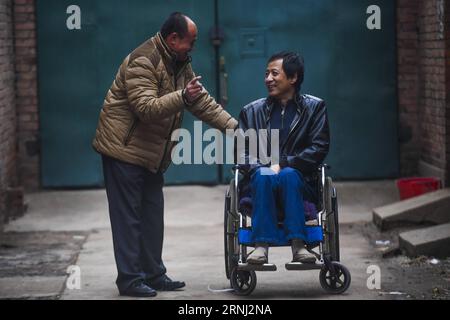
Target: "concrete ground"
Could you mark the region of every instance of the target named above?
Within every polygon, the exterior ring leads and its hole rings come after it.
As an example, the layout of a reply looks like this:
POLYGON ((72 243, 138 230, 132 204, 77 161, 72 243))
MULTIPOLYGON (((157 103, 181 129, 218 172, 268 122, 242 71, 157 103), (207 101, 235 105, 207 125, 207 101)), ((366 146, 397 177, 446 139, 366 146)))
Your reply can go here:
MULTIPOLYGON (((29 207, 26 215, 6 226, 6 235, 20 239, 26 234, 30 240, 24 245, 5 245, 0 250, 0 299, 20 298, 45 299, 126 299, 119 296, 114 283, 116 274, 105 190, 100 190, 86 191, 55 191, 30 194, 25 197, 29 207), (68 265, 79 265, 81 273, 81 289, 71 289, 66 287, 68 265), (43 242, 39 237, 54 245, 37 248, 32 245, 43 242), (46 272, 29 272, 48 266, 46 272), (29 248, 28 253, 23 254, 24 248, 29 248)), ((392 272, 392 266, 382 259, 371 238, 364 235, 365 226, 372 220, 372 208, 399 200, 393 181, 345 182, 336 184, 340 202, 341 238, 341 262, 348 267, 352 275, 352 285, 344 295, 332 296, 325 293, 319 284, 318 271, 296 272, 284 270, 284 265, 290 258, 290 248, 271 248, 270 260, 278 266, 278 271, 271 273, 258 273, 258 286, 250 298, 255 299, 384 299, 397 298, 406 292, 405 288, 397 287, 397 275, 392 272), (370 290, 367 286, 368 266, 379 266, 381 273, 381 289, 370 290)), ((165 201, 166 205, 164 259, 170 277, 186 281, 186 289, 175 292, 161 292, 155 299, 213 300, 218 299, 247 299, 233 295, 227 289, 231 286, 225 276, 223 248, 223 209, 226 186, 207 187, 201 186, 165 187, 165 201)))

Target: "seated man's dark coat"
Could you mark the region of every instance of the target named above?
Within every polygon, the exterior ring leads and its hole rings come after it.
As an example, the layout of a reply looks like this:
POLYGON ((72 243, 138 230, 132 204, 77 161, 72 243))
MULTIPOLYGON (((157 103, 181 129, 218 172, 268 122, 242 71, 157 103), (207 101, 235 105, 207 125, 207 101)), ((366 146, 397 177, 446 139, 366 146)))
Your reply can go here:
MULTIPOLYGON (((281 168, 288 167, 294 168, 300 171, 306 179, 313 173, 324 160, 328 153, 330 144, 330 136, 327 112, 324 100, 308 95, 302 95, 297 95, 295 99, 296 112, 287 137, 280 147, 280 164, 281 168)), ((268 129, 268 144, 270 147, 270 141, 271 117, 275 102, 270 98, 265 98, 253 102, 243 108, 239 117, 239 128, 245 131, 249 129, 256 129, 256 131, 263 129, 268 129)), ((247 169, 251 171, 263 166, 259 161, 255 164, 248 164, 247 169)), ((246 156, 248 162, 248 150, 246 150, 246 156)))

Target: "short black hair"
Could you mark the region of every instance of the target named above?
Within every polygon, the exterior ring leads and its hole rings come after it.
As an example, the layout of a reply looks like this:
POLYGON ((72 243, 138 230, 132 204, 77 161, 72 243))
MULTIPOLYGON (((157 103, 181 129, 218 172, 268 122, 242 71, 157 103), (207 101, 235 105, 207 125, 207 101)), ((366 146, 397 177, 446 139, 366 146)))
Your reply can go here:
POLYGON ((304 74, 305 70, 304 65, 304 61, 303 57, 299 54, 294 52, 283 51, 272 55, 269 59, 268 64, 274 61, 279 60, 283 60, 283 69, 288 79, 292 79, 297 74, 297 81, 295 85, 296 91, 299 92, 304 80, 304 74))
POLYGON ((160 32, 163 38, 165 39, 171 34, 175 32, 176 33, 182 38, 184 38, 188 33, 188 24, 187 19, 185 15, 179 12, 175 12, 170 15, 161 28, 160 32))

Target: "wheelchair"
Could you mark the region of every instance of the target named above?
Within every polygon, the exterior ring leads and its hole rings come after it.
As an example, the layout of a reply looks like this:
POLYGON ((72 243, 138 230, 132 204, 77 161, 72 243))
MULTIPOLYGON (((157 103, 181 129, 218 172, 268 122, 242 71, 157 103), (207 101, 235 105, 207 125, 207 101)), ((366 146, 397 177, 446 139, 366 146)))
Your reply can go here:
MULTIPOLYGON (((292 263, 286 263, 285 268, 290 271, 320 270, 319 277, 321 287, 329 294, 342 294, 350 287, 351 277, 349 270, 340 263, 338 206, 337 193, 331 178, 326 175, 326 170, 331 168, 324 163, 318 167, 317 171, 313 175, 312 180, 318 196, 316 205, 317 211, 317 219, 312 223, 306 223, 307 236, 306 249, 316 257, 316 263, 312 264, 292 263)), ((250 264, 246 262, 248 247, 254 247, 251 238, 251 219, 240 206, 241 195, 240 190, 247 174, 240 165, 233 167, 234 177, 231 181, 225 196, 224 221, 224 250, 226 275, 235 294, 241 296, 248 296, 255 290, 257 283, 256 272, 269 271, 277 271, 277 266, 269 263, 262 265, 250 264)), ((283 238, 283 225, 281 220, 278 225, 280 233, 280 243, 270 244, 271 247, 277 247, 290 246, 290 242, 283 238)))

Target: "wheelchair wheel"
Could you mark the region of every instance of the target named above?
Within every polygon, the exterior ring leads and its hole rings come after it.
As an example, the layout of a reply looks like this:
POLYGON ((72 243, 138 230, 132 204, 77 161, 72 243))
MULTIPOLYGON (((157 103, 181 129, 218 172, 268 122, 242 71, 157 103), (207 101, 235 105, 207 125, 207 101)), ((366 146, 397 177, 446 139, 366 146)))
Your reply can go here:
POLYGON ((323 289, 329 293, 334 294, 341 294, 345 292, 350 286, 351 281, 351 277, 350 273, 346 267, 341 264, 337 262, 331 262, 332 266, 334 269, 334 273, 327 267, 321 268, 319 279, 320 279, 320 283, 323 289))
POLYGON ((224 220, 224 248, 225 264, 225 268, 227 279, 230 279, 231 274, 231 270, 237 266, 237 257, 236 250, 238 249, 237 244, 237 237, 235 227, 235 222, 230 212, 230 204, 232 200, 228 192, 225 199, 224 220))
POLYGON ((326 180, 326 188, 324 193, 326 198, 325 202, 327 206, 327 217, 325 225, 325 230, 326 240, 325 242, 326 254, 329 255, 331 261, 340 261, 339 236, 338 204, 337 194, 332 184, 332 180, 329 176, 326 180))
POLYGON ((241 296, 248 296, 253 292, 256 287, 257 279, 255 271, 248 271, 238 270, 237 268, 233 268, 231 275, 230 282, 235 294, 241 296))
POLYGON ((338 203, 337 194, 335 191, 335 197, 332 198, 332 203, 333 209, 332 220, 331 222, 334 227, 333 232, 334 235, 332 243, 332 248, 331 253, 332 261, 336 261, 339 262, 340 260, 340 255, 339 226, 338 203))

